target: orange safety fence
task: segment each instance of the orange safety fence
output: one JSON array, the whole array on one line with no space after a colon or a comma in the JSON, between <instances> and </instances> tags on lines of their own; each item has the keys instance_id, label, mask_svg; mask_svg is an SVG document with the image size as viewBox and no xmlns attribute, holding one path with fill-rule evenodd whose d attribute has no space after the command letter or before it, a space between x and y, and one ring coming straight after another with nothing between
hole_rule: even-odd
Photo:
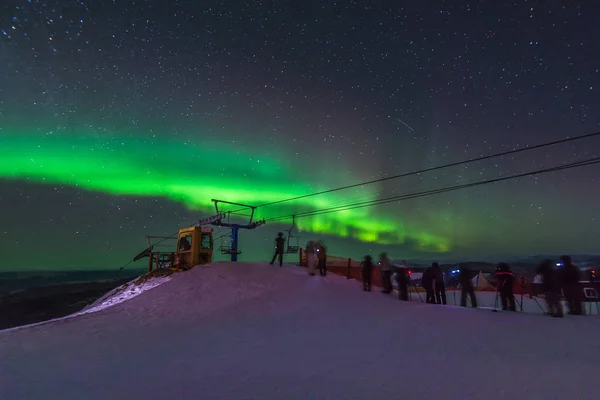
<instances>
[{"instance_id":1,"label":"orange safety fence","mask_svg":"<svg viewBox=\"0 0 600 400\"><path fill-rule=\"evenodd\" d=\"M334 274L346 277L348 279L354 279L362 283L361 265L361 261L355 260L348 258L328 255L326 261L327 271ZM523 285L520 280L520 276L516 276L513 291L515 295L523 294L528 296L531 292L531 286L532 282L527 282ZM372 276L372 285L382 287L381 280L381 272L379 268L374 268ZM307 259L304 249L299 248L299 265L303 267L307 267ZM485 288L477 289L475 291L486 291L495 292L496 290L493 286ZM422 292L426 291L422 287L413 285L410 290L416 290ZM461 288L447 287L446 291L457 290Z\"/></svg>"},{"instance_id":2,"label":"orange safety fence","mask_svg":"<svg viewBox=\"0 0 600 400\"><path fill-rule=\"evenodd\" d=\"M326 264L327 272L346 277L348 279L354 279L362 283L361 265L360 261L349 258L328 255L327 257ZM380 270L374 267L372 277L372 286L381 286L381 279ZM300 249L299 256L299 265L303 267L307 267L307 263L306 254L303 249Z\"/></svg>"}]
</instances>

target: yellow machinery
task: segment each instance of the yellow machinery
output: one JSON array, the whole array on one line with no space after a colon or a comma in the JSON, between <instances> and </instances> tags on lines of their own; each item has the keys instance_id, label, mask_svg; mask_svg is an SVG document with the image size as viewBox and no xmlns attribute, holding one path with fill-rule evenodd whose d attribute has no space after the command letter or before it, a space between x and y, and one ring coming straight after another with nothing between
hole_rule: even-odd
<instances>
[{"instance_id":1,"label":"yellow machinery","mask_svg":"<svg viewBox=\"0 0 600 400\"><path fill-rule=\"evenodd\" d=\"M158 269L163 268L188 269L198 265L211 263L213 258L213 228L207 225L232 228L232 234L231 247L227 254L231 254L231 261L237 261L237 255L241 253L238 249L238 229L252 229L265 224L265 220L252 222L255 207L242 204L212 199L215 204L216 214L200 220L193 226L178 230L175 252L160 249L173 246L164 242L175 240L175 236L146 236L148 247L134 257L132 263L148 256L148 269L151 273L154 268ZM229 215L219 211L218 202L251 209L251 214L248 223L244 225L226 222L222 221Z\"/></svg>"},{"instance_id":2,"label":"yellow machinery","mask_svg":"<svg viewBox=\"0 0 600 400\"><path fill-rule=\"evenodd\" d=\"M176 262L179 268L186 269L197 265L211 263L213 254L213 229L208 226L191 226L193 227L183 228L179 230L178 234L176 256Z\"/></svg>"},{"instance_id":3,"label":"yellow machinery","mask_svg":"<svg viewBox=\"0 0 600 400\"><path fill-rule=\"evenodd\" d=\"M213 252L213 231L212 227L199 225L183 228L178 231L176 243L172 243L175 239L174 235L170 237L158 236L147 236L148 247L137 255L132 261L134 262L146 257L148 257L148 271L152 272L154 268L159 269L164 268L187 269L200 264L206 264L212 262ZM177 246L174 250L161 250L165 247L172 247L173 245Z\"/></svg>"}]
</instances>

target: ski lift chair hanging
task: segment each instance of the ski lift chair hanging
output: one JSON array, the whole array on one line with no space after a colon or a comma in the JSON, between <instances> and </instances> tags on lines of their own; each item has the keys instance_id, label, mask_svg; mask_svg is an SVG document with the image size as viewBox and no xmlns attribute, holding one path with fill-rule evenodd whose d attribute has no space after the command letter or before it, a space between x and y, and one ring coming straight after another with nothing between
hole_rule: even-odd
<instances>
[{"instance_id":1,"label":"ski lift chair hanging","mask_svg":"<svg viewBox=\"0 0 600 400\"><path fill-rule=\"evenodd\" d=\"M230 234L226 234L221 236L218 238L222 241L219 247L220 252L225 255L229 255L233 254L233 249L232 251L231 245L232 235ZM241 254L241 251L237 250L236 254ZM227 244L223 241L227 238L228 239Z\"/></svg>"},{"instance_id":2,"label":"ski lift chair hanging","mask_svg":"<svg viewBox=\"0 0 600 400\"><path fill-rule=\"evenodd\" d=\"M285 252L287 254L291 254L298 253L299 249L299 242L300 238L301 237L292 235L291 231L295 228L295 216L293 216L293 220L292 227L291 227L287 230L288 234L287 243L287 248Z\"/></svg>"}]
</instances>

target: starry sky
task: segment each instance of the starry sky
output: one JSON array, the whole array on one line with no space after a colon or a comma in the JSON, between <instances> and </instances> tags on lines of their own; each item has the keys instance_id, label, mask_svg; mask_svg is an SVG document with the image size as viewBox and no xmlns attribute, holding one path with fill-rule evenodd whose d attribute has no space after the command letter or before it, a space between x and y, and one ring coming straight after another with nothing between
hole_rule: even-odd
<instances>
[{"instance_id":1,"label":"starry sky","mask_svg":"<svg viewBox=\"0 0 600 400\"><path fill-rule=\"evenodd\" d=\"M600 4L592 1L303 1L65 1L9 0L0 5L0 248L3 258L0 269L117 269L145 247L145 235L166 235L214 213L212 198L256 205L588 133L600 131L600 42L597 38ZM595 253L599 233L599 166L588 167L513 180L428 197L296 219L301 246L309 239L324 239L333 255L356 258L386 250L394 259L465 260L551 253ZM271 218L505 176L600 156L600 138L594 138L259 208L256 217ZM269 259L275 234L292 226L290 218L240 233L242 260ZM243 222L245 216L232 216L232 221ZM228 233L219 227L214 236Z\"/></svg>"}]
</instances>

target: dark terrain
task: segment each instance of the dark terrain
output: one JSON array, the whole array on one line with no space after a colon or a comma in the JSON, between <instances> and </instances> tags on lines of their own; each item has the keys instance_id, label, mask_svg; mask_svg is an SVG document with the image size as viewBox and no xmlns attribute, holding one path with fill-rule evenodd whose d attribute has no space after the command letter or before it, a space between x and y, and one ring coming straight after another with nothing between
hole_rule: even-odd
<instances>
[{"instance_id":1,"label":"dark terrain","mask_svg":"<svg viewBox=\"0 0 600 400\"><path fill-rule=\"evenodd\" d=\"M113 271L98 271L74 270L72 271L12 271L0 272L0 330L66 316L79 311L113 289L123 284L131 281L142 274L144 270L127 270L117 274Z\"/></svg>"}]
</instances>

